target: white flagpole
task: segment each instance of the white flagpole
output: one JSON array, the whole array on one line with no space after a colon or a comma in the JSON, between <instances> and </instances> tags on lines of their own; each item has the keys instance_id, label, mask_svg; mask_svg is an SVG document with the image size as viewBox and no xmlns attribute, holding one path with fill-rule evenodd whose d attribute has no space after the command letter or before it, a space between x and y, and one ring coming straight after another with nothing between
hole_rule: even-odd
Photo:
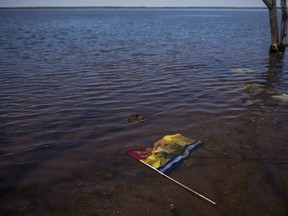
<instances>
[{"instance_id":1,"label":"white flagpole","mask_svg":"<svg viewBox=\"0 0 288 216\"><path fill-rule=\"evenodd\" d=\"M177 184L191 192L196 195L202 198L210 203L214 205L216 205L216 203L215 202L211 200L199 193L195 191L190 188L179 182L167 175L163 173L154 167L148 164L147 164L140 160L142 163L154 170L163 176L167 178Z\"/></svg>"}]
</instances>

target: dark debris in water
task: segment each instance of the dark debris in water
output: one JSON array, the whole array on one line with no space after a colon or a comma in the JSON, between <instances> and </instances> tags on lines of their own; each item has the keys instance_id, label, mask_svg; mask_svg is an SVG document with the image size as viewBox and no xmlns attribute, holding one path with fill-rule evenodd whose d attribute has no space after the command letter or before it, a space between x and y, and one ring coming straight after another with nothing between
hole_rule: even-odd
<instances>
[{"instance_id":1,"label":"dark debris in water","mask_svg":"<svg viewBox=\"0 0 288 216\"><path fill-rule=\"evenodd\" d=\"M133 114L131 115L126 117L127 121L129 124L136 123L140 123L144 122L144 116L137 114Z\"/></svg>"}]
</instances>

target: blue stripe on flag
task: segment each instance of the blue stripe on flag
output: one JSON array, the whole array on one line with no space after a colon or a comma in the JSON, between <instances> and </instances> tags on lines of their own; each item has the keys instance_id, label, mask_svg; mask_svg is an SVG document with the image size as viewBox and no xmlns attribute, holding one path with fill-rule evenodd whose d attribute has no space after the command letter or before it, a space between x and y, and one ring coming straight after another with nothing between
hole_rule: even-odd
<instances>
[{"instance_id":1,"label":"blue stripe on flag","mask_svg":"<svg viewBox=\"0 0 288 216\"><path fill-rule=\"evenodd\" d=\"M169 172L176 166L180 163L186 158L190 155L191 152L202 145L204 143L201 141L196 142L198 143L192 144L188 144L183 147L181 154L177 155L176 155L169 160L168 163L163 166L158 168L159 171L163 173L167 173Z\"/></svg>"}]
</instances>

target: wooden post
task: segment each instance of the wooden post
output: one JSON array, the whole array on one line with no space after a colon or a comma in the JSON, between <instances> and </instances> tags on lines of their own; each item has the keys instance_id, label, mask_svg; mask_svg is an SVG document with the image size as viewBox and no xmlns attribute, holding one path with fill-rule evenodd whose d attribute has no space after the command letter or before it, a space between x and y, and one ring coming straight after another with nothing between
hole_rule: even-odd
<instances>
[{"instance_id":1,"label":"wooden post","mask_svg":"<svg viewBox=\"0 0 288 216\"><path fill-rule=\"evenodd\" d=\"M287 11L287 7L286 0L281 0L281 6L282 16L281 27L280 42L280 46L281 46L283 50L284 48L283 52L285 51L286 45L287 26L287 15L288 17Z\"/></svg>"},{"instance_id":2,"label":"wooden post","mask_svg":"<svg viewBox=\"0 0 288 216\"><path fill-rule=\"evenodd\" d=\"M281 26L280 41L279 38L278 20L277 13L277 7L276 0L263 0L263 1L266 5L269 11L270 26L271 32L271 39L270 52L276 52L281 53L285 51L286 45L287 23L287 7L286 0L281 0L281 5L282 17Z\"/></svg>"},{"instance_id":3,"label":"wooden post","mask_svg":"<svg viewBox=\"0 0 288 216\"><path fill-rule=\"evenodd\" d=\"M278 52L279 36L278 24L277 9L276 0L263 0L263 1L266 5L269 11L270 24L271 34L271 42L270 51L273 52Z\"/></svg>"}]
</instances>

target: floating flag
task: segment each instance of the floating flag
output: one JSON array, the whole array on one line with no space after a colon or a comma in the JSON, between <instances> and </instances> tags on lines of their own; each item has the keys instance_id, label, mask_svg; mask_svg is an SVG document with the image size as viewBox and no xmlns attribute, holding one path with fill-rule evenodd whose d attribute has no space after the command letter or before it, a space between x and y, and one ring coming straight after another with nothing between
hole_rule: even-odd
<instances>
[{"instance_id":1,"label":"floating flag","mask_svg":"<svg viewBox=\"0 0 288 216\"><path fill-rule=\"evenodd\" d=\"M144 164L152 169L156 171L163 176L184 188L196 195L204 199L210 203L216 206L216 203L201 194L179 182L169 176L164 174L169 172L178 165L186 158L190 155L191 151L202 145L202 142L189 139L180 134L175 134L173 135L166 135L161 139L155 142L153 148L147 147L149 148L140 148L128 150L126 153Z\"/></svg>"},{"instance_id":2,"label":"floating flag","mask_svg":"<svg viewBox=\"0 0 288 216\"><path fill-rule=\"evenodd\" d=\"M164 136L163 138L154 143L153 149L149 147L147 148L141 148L129 150L128 149L127 153L136 159L155 168L163 173L168 173L174 168L179 165L182 161L190 155L191 151L202 145L202 142L189 139L178 133L178 134Z\"/></svg>"}]
</instances>

